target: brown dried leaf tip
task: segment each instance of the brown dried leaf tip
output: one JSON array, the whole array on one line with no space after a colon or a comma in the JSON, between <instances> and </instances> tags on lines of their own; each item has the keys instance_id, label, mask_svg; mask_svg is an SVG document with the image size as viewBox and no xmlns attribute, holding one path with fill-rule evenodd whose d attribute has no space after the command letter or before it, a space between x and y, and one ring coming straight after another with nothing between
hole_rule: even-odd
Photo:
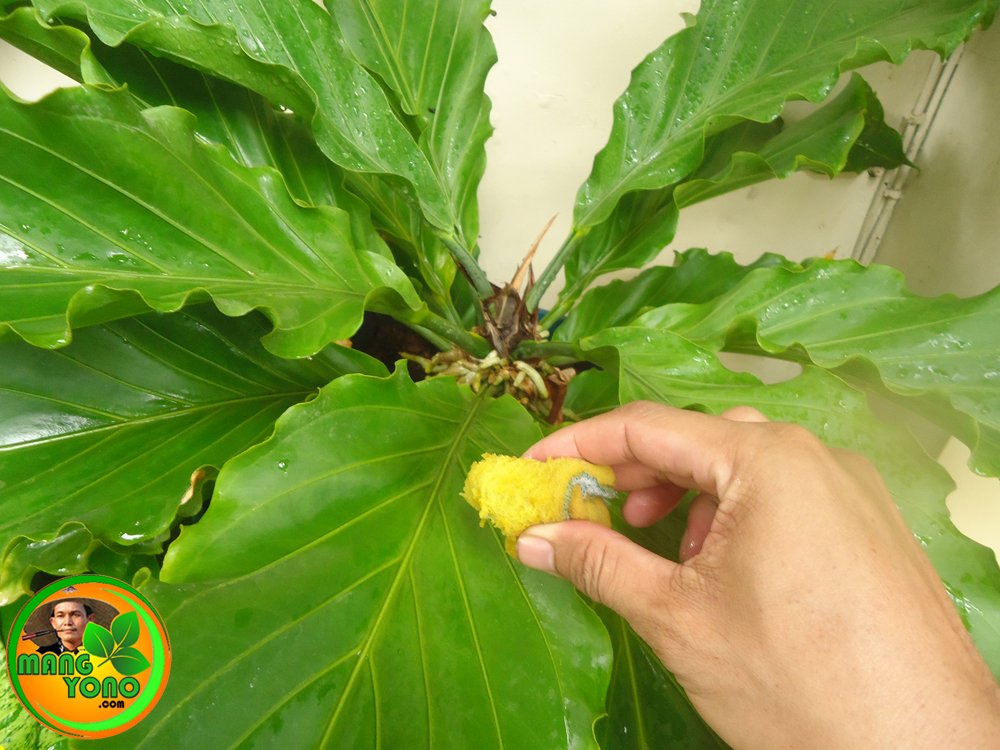
<instances>
[{"instance_id":1,"label":"brown dried leaf tip","mask_svg":"<svg viewBox=\"0 0 1000 750\"><path fill-rule=\"evenodd\" d=\"M502 357L507 357L523 340L543 340L537 331L538 311L529 312L523 300L534 285L535 281L531 262L540 243L557 217L553 216L536 240L518 268L511 282L501 288L493 285L494 295L481 303L485 325L476 331L490 342L493 349Z\"/></svg>"}]
</instances>

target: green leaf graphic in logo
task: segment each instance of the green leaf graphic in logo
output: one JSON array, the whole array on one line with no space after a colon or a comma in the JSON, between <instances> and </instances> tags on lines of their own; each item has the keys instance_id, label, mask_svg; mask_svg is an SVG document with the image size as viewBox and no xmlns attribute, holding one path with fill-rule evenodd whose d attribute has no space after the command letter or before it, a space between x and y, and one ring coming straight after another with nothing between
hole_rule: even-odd
<instances>
[{"instance_id":1,"label":"green leaf graphic in logo","mask_svg":"<svg viewBox=\"0 0 1000 750\"><path fill-rule=\"evenodd\" d=\"M118 650L111 659L113 667L123 676L130 676L135 675L149 668L150 664L146 658L141 652L134 648L126 646Z\"/></svg>"},{"instance_id":2,"label":"green leaf graphic in logo","mask_svg":"<svg viewBox=\"0 0 1000 750\"><path fill-rule=\"evenodd\" d=\"M133 611L119 615L112 621L110 631L96 622L89 622L85 628L83 642L85 649L95 657L104 660L95 665L99 667L110 660L114 669L124 676L136 675L150 667L150 663L143 654L131 646L139 639L140 627L137 613Z\"/></svg>"},{"instance_id":3,"label":"green leaf graphic in logo","mask_svg":"<svg viewBox=\"0 0 1000 750\"><path fill-rule=\"evenodd\" d=\"M118 615L111 624L111 634L117 647L121 649L131 646L137 641L140 633L138 616L135 610Z\"/></svg>"},{"instance_id":4,"label":"green leaf graphic in logo","mask_svg":"<svg viewBox=\"0 0 1000 750\"><path fill-rule=\"evenodd\" d=\"M109 659L115 650L115 641L113 636L107 629L95 622L88 622L84 631L83 643L85 650L97 658Z\"/></svg>"}]
</instances>

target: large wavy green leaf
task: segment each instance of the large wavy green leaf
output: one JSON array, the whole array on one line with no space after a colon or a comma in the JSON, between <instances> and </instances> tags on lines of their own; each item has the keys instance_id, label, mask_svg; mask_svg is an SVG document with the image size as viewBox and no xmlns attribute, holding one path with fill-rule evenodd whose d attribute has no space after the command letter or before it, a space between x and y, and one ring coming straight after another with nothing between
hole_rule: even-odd
<instances>
[{"instance_id":1,"label":"large wavy green leaf","mask_svg":"<svg viewBox=\"0 0 1000 750\"><path fill-rule=\"evenodd\" d=\"M622 268L639 267L653 260L674 237L679 209L769 179L784 179L795 171L807 170L833 177L847 168L861 170L876 166L895 167L908 162L903 151L900 133L885 125L883 109L872 89L855 73L843 91L808 116L785 128L780 120L765 124L747 120L708 138L702 163L681 183L656 190L632 192L624 195L609 217L587 232L567 260L565 270L567 284L560 294L560 311L578 297L599 275Z\"/></svg>"},{"instance_id":2,"label":"large wavy green leaf","mask_svg":"<svg viewBox=\"0 0 1000 750\"><path fill-rule=\"evenodd\" d=\"M104 43L116 46L126 42L197 69L244 86L294 111L310 123L320 148L334 162L350 170L393 175L394 186L420 205L428 220L447 232L455 231L461 210L445 192L441 175L437 174L405 123L400 120L376 79L345 52L339 28L331 15L310 0L285 0L281 2L230 0L197 0L179 5L166 0L34 0L47 18L72 18L87 22Z\"/></svg>"},{"instance_id":3,"label":"large wavy green leaf","mask_svg":"<svg viewBox=\"0 0 1000 750\"><path fill-rule=\"evenodd\" d=\"M1000 477L1000 325L1000 292L995 290L976 297L960 299L952 295L923 299L908 290L900 273L888 267L875 265L865 268L852 261L817 260L805 269L772 269L753 272L722 297L700 306L669 306L651 311L639 319L640 324L672 329L710 349L727 348L748 353L765 352L830 368L841 367L851 379L885 387L902 397L899 402L953 432L973 449L969 465L981 473Z\"/></svg>"},{"instance_id":4,"label":"large wavy green leaf","mask_svg":"<svg viewBox=\"0 0 1000 750\"><path fill-rule=\"evenodd\" d=\"M396 263L413 279L421 280L431 291L433 296L428 300L440 313L449 314L449 292L456 277L457 267L452 255L416 209L382 179L375 175L349 172L345 181L347 188L362 199L371 208L371 221L391 246Z\"/></svg>"},{"instance_id":5,"label":"large wavy green leaf","mask_svg":"<svg viewBox=\"0 0 1000 750\"><path fill-rule=\"evenodd\" d=\"M578 193L573 225L580 230L603 222L626 193L639 190L655 190L679 182L701 162L706 137L744 118L766 123L778 115L785 100L802 98L815 102L825 97L842 71L885 59L899 64L913 48L933 49L946 57L978 26L992 21L997 0L904 0L894 3L845 0L832 4L827 0L704 0L693 24L667 40L634 70L629 87L615 105L613 129L608 144L595 158L593 171Z\"/></svg>"},{"instance_id":6,"label":"large wavy green leaf","mask_svg":"<svg viewBox=\"0 0 1000 750\"><path fill-rule=\"evenodd\" d=\"M479 222L476 190L485 168L485 142L493 132L489 121L490 101L484 92L485 77L496 60L496 49L483 23L490 12L490 0L459 2L444 0L405 0L401 3L381 0L327 0L326 5L336 17L346 42L360 62L375 73L398 95L402 110L412 117L419 130L419 143L439 178L460 222L465 246L471 248L477 243Z\"/></svg>"},{"instance_id":7,"label":"large wavy green leaf","mask_svg":"<svg viewBox=\"0 0 1000 750\"><path fill-rule=\"evenodd\" d=\"M581 236L566 262L565 269L566 286L561 291L554 315L559 315L593 283L600 275L625 268L638 268L653 260L675 236L679 214L673 195L673 185L658 190L635 192L626 195L615 207L610 216Z\"/></svg>"},{"instance_id":8,"label":"large wavy green leaf","mask_svg":"<svg viewBox=\"0 0 1000 750\"><path fill-rule=\"evenodd\" d=\"M226 147L237 162L247 167L269 166L279 170L293 198L308 206L337 206L350 214L355 246L388 256L380 231L392 240L397 263L415 279L423 281L432 293L422 295L437 313L452 317L448 290L457 270L450 254L416 209L375 174L347 173L323 155L308 128L297 115L276 110L264 96L126 44L113 48L73 27L46 25L32 8L19 9L0 22L0 36L78 79L91 83L126 84L143 108L168 105L181 107L197 116L193 128L199 137ZM364 201L344 188L345 177ZM41 56L39 49L53 52ZM368 203L376 210L373 218Z\"/></svg>"},{"instance_id":9,"label":"large wavy green leaf","mask_svg":"<svg viewBox=\"0 0 1000 750\"><path fill-rule=\"evenodd\" d=\"M14 8L7 16L3 12L3 4L0 4L0 38L74 80L82 82L86 79L93 83L107 83L100 66L94 67L94 60L88 49L88 40L85 34L74 28L66 26L51 27L42 20L37 10L31 7Z\"/></svg>"},{"instance_id":10,"label":"large wavy green leaf","mask_svg":"<svg viewBox=\"0 0 1000 750\"><path fill-rule=\"evenodd\" d=\"M475 396L452 380L429 380L414 386L402 369L389 379L347 375L326 387L318 400L293 408L280 419L274 438L226 464L208 513L170 546L161 581L142 586L166 621L174 653L170 681L155 710L130 732L94 745L145 750L161 747L250 747L525 748L596 748L591 726L602 709L610 669L611 647L601 623L567 582L525 568L508 556L496 530L479 526L478 515L459 495L468 466L485 452L519 454L542 435L535 421L513 399Z\"/></svg>"},{"instance_id":11,"label":"large wavy green leaf","mask_svg":"<svg viewBox=\"0 0 1000 750\"><path fill-rule=\"evenodd\" d=\"M156 313L82 330L70 346L54 352L15 341L0 344L0 513L0 603L29 591L31 576L37 569L56 574L83 572L97 541L126 549L161 541L177 514L190 515L201 504L196 470L222 466L228 459L267 437L279 415L336 377L349 372L385 372L382 364L360 353L332 345L311 359L287 360L268 354L258 341L268 328L261 315L234 320L205 305L168 315Z\"/></svg>"},{"instance_id":12,"label":"large wavy green leaf","mask_svg":"<svg viewBox=\"0 0 1000 750\"><path fill-rule=\"evenodd\" d=\"M290 197L279 174L268 168L243 168L226 150L198 141L193 131L194 117L172 106L141 111L127 92L84 87L59 91L33 106L0 96L0 232L0 338L12 332L37 345L58 346L70 340L70 328L154 309L169 311L210 295L226 314L240 315L256 307L264 309L276 326L264 341L270 350L289 356L311 355L328 342L350 336L360 324L366 303L395 305L414 311L423 307L404 275L386 257L354 247L350 216L337 208L303 208Z\"/></svg>"},{"instance_id":13,"label":"large wavy green leaf","mask_svg":"<svg viewBox=\"0 0 1000 750\"><path fill-rule=\"evenodd\" d=\"M752 152L739 150L733 153L730 164L717 172L707 170L704 163L688 180L675 187L674 200L681 208L769 179L786 177L795 171L804 170L820 173L832 178L849 166L856 172L874 167L893 168L909 163L903 150L901 135L885 124L883 109L874 92L861 76L854 72L848 84L838 96L808 116L786 128Z\"/></svg>"},{"instance_id":14,"label":"large wavy green leaf","mask_svg":"<svg viewBox=\"0 0 1000 750\"><path fill-rule=\"evenodd\" d=\"M293 113L276 110L267 99L241 86L229 83L126 44L112 48L94 38L91 51L106 75L119 85L127 84L130 93L138 99L142 107L176 106L195 114L194 131L202 138L226 147L235 161L246 167L271 167L280 171L289 191L296 200L308 206L334 206L349 212L355 246L389 257L385 244L373 227L368 205L344 188L345 172L322 154L307 126ZM53 32L72 27L54 27Z\"/></svg>"},{"instance_id":15,"label":"large wavy green leaf","mask_svg":"<svg viewBox=\"0 0 1000 750\"><path fill-rule=\"evenodd\" d=\"M657 307L672 303L703 303L722 295L734 286L747 274L759 268L781 267L799 269L800 265L775 254L767 253L751 264L744 266L738 264L731 253L709 254L706 250L695 248L676 254L674 266L656 266L627 281L617 280L587 292L564 321L552 332L554 341L572 342L600 332L606 328L628 325L646 308Z\"/></svg>"},{"instance_id":16,"label":"large wavy green leaf","mask_svg":"<svg viewBox=\"0 0 1000 750\"><path fill-rule=\"evenodd\" d=\"M234 159L245 167L269 166L279 170L295 200L310 206L336 206L350 213L355 245L385 255L385 245L371 224L369 206L344 188L345 173L322 154L309 130L295 114L276 110L264 96L127 44L112 48L71 25L50 26L43 21L35 8L23 7L0 19L0 37L80 82L126 86L142 107L179 106L195 115L194 131L202 138L226 147Z\"/></svg>"},{"instance_id":17,"label":"large wavy green leaf","mask_svg":"<svg viewBox=\"0 0 1000 750\"><path fill-rule=\"evenodd\" d=\"M944 501L955 485L945 470L926 455L907 430L881 422L871 413L864 395L823 369L807 365L799 378L767 386L748 373L734 373L723 367L714 354L668 330L637 326L607 330L580 343L590 358L619 371L621 402L648 399L683 407L696 407L716 414L735 405L751 405L773 420L799 423L812 431L827 445L851 449L867 457L876 466L912 531L928 553L977 645L995 675L1000 675L1000 572L993 551L963 536L952 524ZM754 275L773 273L766 269Z\"/></svg>"},{"instance_id":18,"label":"large wavy green leaf","mask_svg":"<svg viewBox=\"0 0 1000 750\"><path fill-rule=\"evenodd\" d=\"M617 373L611 371L598 369L587 369L575 376L568 385L563 408L567 417L573 420L585 419L612 410L620 405Z\"/></svg>"}]
</instances>

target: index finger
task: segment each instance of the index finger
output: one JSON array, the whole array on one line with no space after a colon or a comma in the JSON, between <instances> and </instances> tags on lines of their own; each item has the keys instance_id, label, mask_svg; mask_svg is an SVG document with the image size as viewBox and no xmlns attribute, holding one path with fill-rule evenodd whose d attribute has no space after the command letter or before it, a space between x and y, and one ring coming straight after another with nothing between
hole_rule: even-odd
<instances>
[{"instance_id":1,"label":"index finger","mask_svg":"<svg viewBox=\"0 0 1000 750\"><path fill-rule=\"evenodd\" d=\"M526 457L541 460L551 457L575 457L594 463L624 468L627 481L619 484L619 489L626 490L666 482L722 497L733 473L738 445L763 427L650 402L633 402L621 408L567 427L541 440L525 453Z\"/></svg>"}]
</instances>

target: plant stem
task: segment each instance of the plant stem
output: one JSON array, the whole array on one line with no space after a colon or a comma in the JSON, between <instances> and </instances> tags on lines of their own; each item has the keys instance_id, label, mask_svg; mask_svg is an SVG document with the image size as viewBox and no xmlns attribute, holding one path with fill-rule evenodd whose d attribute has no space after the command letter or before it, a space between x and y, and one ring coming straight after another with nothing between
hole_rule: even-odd
<instances>
[{"instance_id":1,"label":"plant stem","mask_svg":"<svg viewBox=\"0 0 1000 750\"><path fill-rule=\"evenodd\" d=\"M537 308L543 294L555 279L559 271L563 267L580 240L584 237L588 230L575 230L568 236L559 250L544 270L526 297L525 302L529 312L533 312Z\"/></svg>"},{"instance_id":2,"label":"plant stem","mask_svg":"<svg viewBox=\"0 0 1000 750\"><path fill-rule=\"evenodd\" d=\"M453 323L458 326L462 325L460 318L455 308L448 291L444 286L441 279L428 261L425 253L418 246L416 254L419 272L428 288L435 308Z\"/></svg>"},{"instance_id":3,"label":"plant stem","mask_svg":"<svg viewBox=\"0 0 1000 750\"><path fill-rule=\"evenodd\" d=\"M567 298L561 300L550 310L546 314L539 322L539 327L543 329L547 330L562 317L563 317L572 305L575 300Z\"/></svg>"},{"instance_id":4,"label":"plant stem","mask_svg":"<svg viewBox=\"0 0 1000 750\"><path fill-rule=\"evenodd\" d=\"M409 327L422 336L433 345L437 347L441 351L448 351L451 347L451 342L438 335L429 329L411 322Z\"/></svg>"},{"instance_id":5,"label":"plant stem","mask_svg":"<svg viewBox=\"0 0 1000 750\"><path fill-rule=\"evenodd\" d=\"M465 271L481 299L485 300L494 295L493 288L483 271L471 254L456 238L438 230L434 230L436 235L449 250L455 259Z\"/></svg>"},{"instance_id":6,"label":"plant stem","mask_svg":"<svg viewBox=\"0 0 1000 750\"><path fill-rule=\"evenodd\" d=\"M567 357L580 360L574 344L561 342L550 342L524 341L519 344L511 355L512 359L529 359L540 358L547 359L551 357Z\"/></svg>"},{"instance_id":7,"label":"plant stem","mask_svg":"<svg viewBox=\"0 0 1000 750\"><path fill-rule=\"evenodd\" d=\"M412 327L425 329L444 340L458 345L477 358L484 358L491 349L487 341L455 325L446 319L432 312L428 308L418 311L407 311L393 310L388 312L399 321Z\"/></svg>"},{"instance_id":8,"label":"plant stem","mask_svg":"<svg viewBox=\"0 0 1000 750\"><path fill-rule=\"evenodd\" d=\"M441 303L444 306L447 319L459 327L463 326L460 317L449 294L446 291L444 297Z\"/></svg>"}]
</instances>

